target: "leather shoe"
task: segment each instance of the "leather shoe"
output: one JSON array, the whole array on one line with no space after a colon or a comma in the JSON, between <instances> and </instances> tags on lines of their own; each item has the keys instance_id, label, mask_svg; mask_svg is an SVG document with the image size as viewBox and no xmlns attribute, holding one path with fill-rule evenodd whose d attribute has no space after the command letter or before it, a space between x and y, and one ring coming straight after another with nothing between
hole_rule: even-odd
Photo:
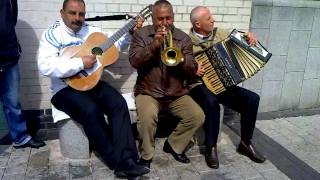
<instances>
[{"instance_id":1,"label":"leather shoe","mask_svg":"<svg viewBox=\"0 0 320 180\"><path fill-rule=\"evenodd\" d=\"M167 140L166 140L163 147L163 151L167 153L170 153L174 158L176 160L179 162L184 163L190 163L190 159L183 153L182 154L178 154L174 151L170 145Z\"/></svg>"},{"instance_id":2,"label":"leather shoe","mask_svg":"<svg viewBox=\"0 0 320 180\"><path fill-rule=\"evenodd\" d=\"M205 155L205 160L208 166L209 167L214 169L218 169L219 167L219 162L217 152L217 148L215 147L211 148L207 148L204 155Z\"/></svg>"},{"instance_id":3,"label":"leather shoe","mask_svg":"<svg viewBox=\"0 0 320 180\"><path fill-rule=\"evenodd\" d=\"M30 139L28 142L22 145L16 146L14 146L14 148L19 149L28 147L33 148L38 148L42 147L46 145L45 142L33 139Z\"/></svg>"},{"instance_id":4,"label":"leather shoe","mask_svg":"<svg viewBox=\"0 0 320 180\"><path fill-rule=\"evenodd\" d=\"M147 168L150 169L151 164L152 160L153 159L147 160L146 160L141 157L139 160L138 164Z\"/></svg>"},{"instance_id":5,"label":"leather shoe","mask_svg":"<svg viewBox=\"0 0 320 180\"><path fill-rule=\"evenodd\" d=\"M247 143L246 143L243 141L241 141L237 149L237 152L240 154L244 155L248 157L253 161L257 163L263 163L266 159L265 157L258 152L252 144L251 142Z\"/></svg>"},{"instance_id":6,"label":"leather shoe","mask_svg":"<svg viewBox=\"0 0 320 180\"><path fill-rule=\"evenodd\" d=\"M122 169L116 169L114 173L116 176L121 178L136 177L141 176L150 172L150 169L147 168L141 165L136 164L133 160L130 159L128 162L127 160L124 166L126 166L126 168Z\"/></svg>"}]
</instances>

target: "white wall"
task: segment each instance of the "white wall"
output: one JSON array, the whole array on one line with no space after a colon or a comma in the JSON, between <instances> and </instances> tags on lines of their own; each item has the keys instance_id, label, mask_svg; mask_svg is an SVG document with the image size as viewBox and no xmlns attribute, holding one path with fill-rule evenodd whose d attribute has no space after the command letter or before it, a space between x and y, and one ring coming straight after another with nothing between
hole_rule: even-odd
<instances>
[{"instance_id":1,"label":"white wall","mask_svg":"<svg viewBox=\"0 0 320 180\"><path fill-rule=\"evenodd\" d=\"M50 99L51 97L49 88L50 84L49 79L39 74L36 63L36 56L40 37L42 32L59 18L59 10L61 9L63 0L18 0L19 12L17 31L23 50L23 52L20 63L21 77L21 98L23 108L28 110L33 109L46 109L50 108ZM214 12L217 26L231 29L235 27L242 30L249 30L252 0L246 0L172 0L171 3L173 4L175 13L175 23L176 27L181 28L187 33L191 25L189 21L189 14L192 8L199 5L203 5L208 7ZM148 4L151 4L155 1L143 0L86 0L87 10L87 17L93 17L98 15L102 16L107 15L128 13L134 15ZM116 63L106 69L105 79L122 92L128 92L132 91L136 77L136 72L129 64L127 58L127 53L123 52ZM106 31L115 31L119 28L124 26L127 21L107 21L103 22L98 22L94 23ZM145 23L149 24L150 20Z\"/></svg>"}]
</instances>

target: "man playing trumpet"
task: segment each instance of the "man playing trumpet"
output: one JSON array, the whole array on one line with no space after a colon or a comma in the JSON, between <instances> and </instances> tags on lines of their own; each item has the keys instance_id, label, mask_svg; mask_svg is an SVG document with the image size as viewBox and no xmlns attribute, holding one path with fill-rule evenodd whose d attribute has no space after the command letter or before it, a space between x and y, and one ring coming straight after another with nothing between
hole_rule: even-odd
<instances>
[{"instance_id":1,"label":"man playing trumpet","mask_svg":"<svg viewBox=\"0 0 320 180\"><path fill-rule=\"evenodd\" d=\"M177 161L184 163L190 163L189 158L184 154L184 150L195 132L202 124L204 120L204 114L200 107L196 104L188 94L188 88L186 84L186 80L195 76L197 69L195 65L192 50L192 43L188 35L173 25L174 17L172 6L167 0L159 0L155 2L152 11L152 19L153 25L145 26L134 33L129 52L129 60L132 66L137 69L138 75L135 87L135 96L138 118L137 127L139 135L141 155L140 160L140 164L149 167L153 157L155 148L155 137L158 121L158 114L160 110L166 109L181 119L178 125L168 137L164 144L163 149L166 153L170 153ZM174 56L179 63L174 66L169 66L165 64L168 59L161 59L161 53L163 53L164 40L169 32L172 33L171 41L174 47L166 47L174 51L167 54L170 58ZM176 56L181 51L182 57Z\"/></svg>"}]
</instances>

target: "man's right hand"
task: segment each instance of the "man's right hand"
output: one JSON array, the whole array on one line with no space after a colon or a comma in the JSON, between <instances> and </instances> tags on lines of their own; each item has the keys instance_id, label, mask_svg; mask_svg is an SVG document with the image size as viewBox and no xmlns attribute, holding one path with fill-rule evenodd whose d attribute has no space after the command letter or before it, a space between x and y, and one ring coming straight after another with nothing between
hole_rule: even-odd
<instances>
[{"instance_id":1,"label":"man's right hand","mask_svg":"<svg viewBox=\"0 0 320 180\"><path fill-rule=\"evenodd\" d=\"M90 68L94 67L93 66L97 61L96 56L94 55L88 55L86 56L82 56L82 59L84 66L85 69Z\"/></svg>"},{"instance_id":2,"label":"man's right hand","mask_svg":"<svg viewBox=\"0 0 320 180\"><path fill-rule=\"evenodd\" d=\"M202 77L204 75L205 71L204 66L203 68L202 63L198 63L198 68L196 74L197 76Z\"/></svg>"},{"instance_id":3,"label":"man's right hand","mask_svg":"<svg viewBox=\"0 0 320 180\"><path fill-rule=\"evenodd\" d=\"M164 40L164 36L168 33L167 32L164 27L159 27L157 30L153 40L152 45L154 50L161 48L162 45Z\"/></svg>"}]
</instances>

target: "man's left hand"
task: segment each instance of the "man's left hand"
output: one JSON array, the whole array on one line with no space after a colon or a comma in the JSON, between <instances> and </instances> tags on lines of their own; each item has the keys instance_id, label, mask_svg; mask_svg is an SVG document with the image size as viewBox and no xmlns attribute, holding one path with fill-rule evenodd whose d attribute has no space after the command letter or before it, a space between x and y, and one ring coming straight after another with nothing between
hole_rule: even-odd
<instances>
[{"instance_id":1,"label":"man's left hand","mask_svg":"<svg viewBox=\"0 0 320 180\"><path fill-rule=\"evenodd\" d=\"M253 33L251 32L246 32L245 35L246 39L250 46L255 45L256 45L257 41L257 39Z\"/></svg>"},{"instance_id":2,"label":"man's left hand","mask_svg":"<svg viewBox=\"0 0 320 180\"><path fill-rule=\"evenodd\" d=\"M144 20L145 19L141 17L137 19L137 24L136 25L133 29L133 31L135 31L143 27Z\"/></svg>"}]
</instances>

